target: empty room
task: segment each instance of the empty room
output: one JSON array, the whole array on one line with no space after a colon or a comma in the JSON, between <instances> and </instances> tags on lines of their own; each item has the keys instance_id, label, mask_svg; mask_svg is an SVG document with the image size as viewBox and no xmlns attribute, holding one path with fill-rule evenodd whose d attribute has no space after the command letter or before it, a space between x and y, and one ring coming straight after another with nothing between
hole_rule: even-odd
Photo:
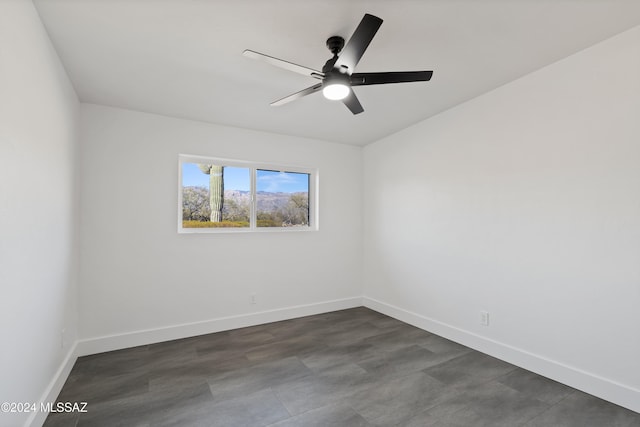
<instances>
[{"instance_id":1,"label":"empty room","mask_svg":"<svg viewBox=\"0 0 640 427\"><path fill-rule=\"evenodd\" d=\"M0 0L0 427L154 426L229 426L640 427L640 3L636 0L350 0L115 0Z\"/></svg>"}]
</instances>

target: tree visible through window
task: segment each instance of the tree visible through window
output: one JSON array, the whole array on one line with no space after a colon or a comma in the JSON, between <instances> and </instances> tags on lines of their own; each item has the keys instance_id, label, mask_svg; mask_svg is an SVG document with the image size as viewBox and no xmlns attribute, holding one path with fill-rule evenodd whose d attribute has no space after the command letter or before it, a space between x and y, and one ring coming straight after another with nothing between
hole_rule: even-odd
<instances>
[{"instance_id":1,"label":"tree visible through window","mask_svg":"<svg viewBox=\"0 0 640 427\"><path fill-rule=\"evenodd\" d=\"M316 174L312 171L292 170L280 168L266 168L254 166L245 162L230 162L217 159L197 158L193 156L180 156L181 179L180 190L181 203L179 229L183 230L196 229L213 229L298 228L310 228L312 224L312 195L313 191L312 180Z\"/></svg>"}]
</instances>

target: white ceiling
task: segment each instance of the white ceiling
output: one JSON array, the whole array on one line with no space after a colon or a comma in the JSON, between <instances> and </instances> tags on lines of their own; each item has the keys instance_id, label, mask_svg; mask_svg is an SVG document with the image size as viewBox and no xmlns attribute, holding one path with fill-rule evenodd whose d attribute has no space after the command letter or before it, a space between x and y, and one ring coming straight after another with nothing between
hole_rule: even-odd
<instances>
[{"instance_id":1,"label":"white ceiling","mask_svg":"<svg viewBox=\"0 0 640 427\"><path fill-rule=\"evenodd\" d=\"M358 145L367 144L486 92L630 28L640 24L640 0L308 0L35 0L38 11L82 101L226 125ZM365 12L381 17L385 21L357 67L358 72L380 71L435 70L431 82L359 87L354 88L366 112L354 117L343 104L326 100L318 93L281 107L271 107L268 103L314 84L318 81L242 56L243 49L251 49L319 70L331 55L324 43L332 34L349 38Z\"/></svg>"}]
</instances>

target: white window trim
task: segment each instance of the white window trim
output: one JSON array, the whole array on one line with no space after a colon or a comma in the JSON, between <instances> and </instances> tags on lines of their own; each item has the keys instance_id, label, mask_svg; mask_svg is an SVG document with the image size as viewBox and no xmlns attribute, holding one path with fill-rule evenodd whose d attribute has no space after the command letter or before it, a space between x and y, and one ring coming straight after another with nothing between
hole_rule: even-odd
<instances>
[{"instance_id":1,"label":"white window trim","mask_svg":"<svg viewBox=\"0 0 640 427\"><path fill-rule=\"evenodd\" d=\"M319 230L319 205L318 201L319 187L319 170L314 168L268 163L186 154L178 154L178 188L177 219L178 233L183 234L237 233L292 232L306 232ZM227 166L250 169L250 190L251 194L250 217L250 226L238 228L183 228L182 223L182 167L183 163L221 164ZM256 196L256 169L309 174L309 227L257 227Z\"/></svg>"}]
</instances>

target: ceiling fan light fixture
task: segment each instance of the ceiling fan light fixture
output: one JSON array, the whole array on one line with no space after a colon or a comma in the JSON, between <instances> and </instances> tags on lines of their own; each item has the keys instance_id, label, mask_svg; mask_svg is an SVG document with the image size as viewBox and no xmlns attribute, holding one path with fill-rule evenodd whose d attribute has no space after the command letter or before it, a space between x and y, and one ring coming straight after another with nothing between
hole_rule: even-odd
<instances>
[{"instance_id":1,"label":"ceiling fan light fixture","mask_svg":"<svg viewBox=\"0 0 640 427\"><path fill-rule=\"evenodd\" d=\"M334 82L323 86L322 90L323 94L327 99L332 100L341 100L346 98L349 94L350 90L349 86L343 83L339 82Z\"/></svg>"}]
</instances>

